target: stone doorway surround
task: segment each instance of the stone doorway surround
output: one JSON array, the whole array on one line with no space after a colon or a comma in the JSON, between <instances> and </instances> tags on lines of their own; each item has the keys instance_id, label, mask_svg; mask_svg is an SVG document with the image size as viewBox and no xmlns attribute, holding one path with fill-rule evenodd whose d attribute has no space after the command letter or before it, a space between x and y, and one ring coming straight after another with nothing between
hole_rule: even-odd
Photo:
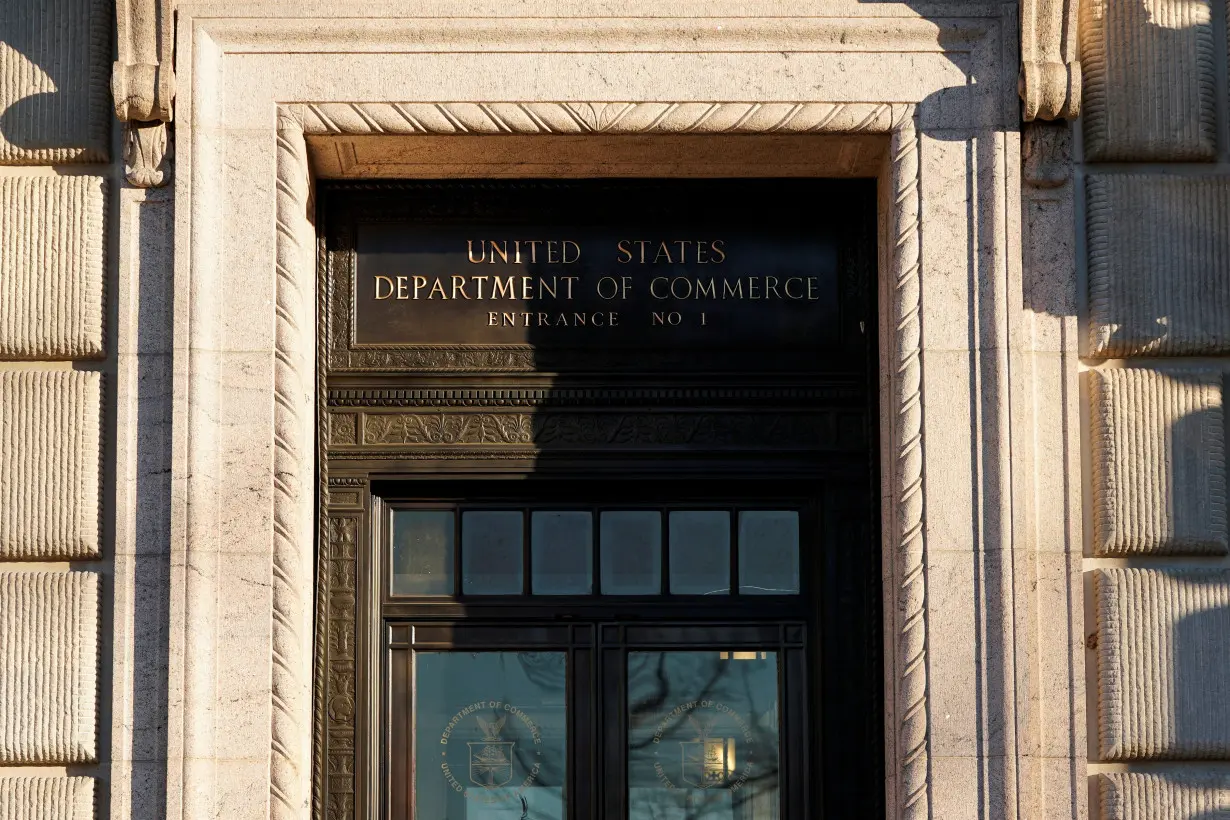
<instances>
[{"instance_id":1,"label":"stone doorway surround","mask_svg":"<svg viewBox=\"0 0 1230 820\"><path fill-rule=\"evenodd\" d=\"M348 137L386 136L404 154L421 138L492 139L513 136L679 139L702 136L877 135L887 146L881 166L880 305L887 801L890 817L1083 817L1085 745L1078 532L1067 511L1079 508L1075 368L1074 305L1036 296L1071 288L1069 266L1022 263L1016 6L991 3L888 5L835 2L774 3L757 18L736 2L689 3L617 3L599 17L582 3L529 3L515 11L472 0L464 3L397 3L353 10L332 3L300 7L187 3L178 7L175 269L175 470L168 816L179 818L307 818L314 777L355 777L357 792L372 788L375 777L313 764L312 676L316 503L316 239L311 221L312 153ZM344 804L320 807L330 820L352 816ZM466 173L483 175L478 156Z\"/></svg>"}]
</instances>

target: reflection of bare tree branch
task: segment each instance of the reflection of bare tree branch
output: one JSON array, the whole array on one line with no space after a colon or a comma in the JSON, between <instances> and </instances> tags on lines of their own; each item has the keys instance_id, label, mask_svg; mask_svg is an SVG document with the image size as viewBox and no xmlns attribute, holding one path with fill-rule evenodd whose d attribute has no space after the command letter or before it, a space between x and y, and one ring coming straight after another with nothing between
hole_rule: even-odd
<instances>
[{"instance_id":1,"label":"reflection of bare tree branch","mask_svg":"<svg viewBox=\"0 0 1230 820\"><path fill-rule=\"evenodd\" d=\"M635 727L647 716L652 720L653 716L660 713L664 704L674 702L670 694L671 689L666 668L668 652L656 653L658 658L654 675L656 688L652 694L629 705L629 724ZM717 684L729 669L720 665L714 665L713 674L694 696L689 694L684 700L703 700L713 697ZM643 740L635 742L629 737L629 751L643 749L652 744L652 733ZM675 730L688 717L685 713L676 717L672 723L664 730L663 734L673 734Z\"/></svg>"},{"instance_id":2,"label":"reflection of bare tree branch","mask_svg":"<svg viewBox=\"0 0 1230 820\"><path fill-rule=\"evenodd\" d=\"M656 776L649 767L667 762L660 749L650 754L655 734L661 740L706 733L697 728L688 735L686 723L706 724L688 710L671 717L668 712L687 702L711 700L738 709L746 725L739 727L736 739L743 763L723 786L714 785L707 789L643 789L635 816L653 818L669 816L686 820L767 820L778 817L780 727L778 721L776 680L769 686L757 686L755 669L748 664L721 662L715 656L710 664L685 670L668 660L669 652L640 654L642 663L629 667L630 730L628 739L630 768L639 770L645 782ZM767 711L757 703L767 696L773 699Z\"/></svg>"}]
</instances>

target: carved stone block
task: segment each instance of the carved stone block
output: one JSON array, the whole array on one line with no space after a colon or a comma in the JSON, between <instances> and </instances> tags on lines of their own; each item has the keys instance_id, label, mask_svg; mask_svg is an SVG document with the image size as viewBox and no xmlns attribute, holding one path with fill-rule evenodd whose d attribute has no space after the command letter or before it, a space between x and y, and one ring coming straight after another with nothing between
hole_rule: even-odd
<instances>
[{"instance_id":1,"label":"carved stone block","mask_svg":"<svg viewBox=\"0 0 1230 820\"><path fill-rule=\"evenodd\" d=\"M112 29L116 6L105 0L8 0L0 5L0 119L0 164L29 165L108 161L111 119L110 78L112 58Z\"/></svg>"},{"instance_id":2,"label":"carved stone block","mask_svg":"<svg viewBox=\"0 0 1230 820\"><path fill-rule=\"evenodd\" d=\"M1099 555L1165 554L1223 554L1227 552L1226 478L1221 373L1204 371L1160 372L1134 368L1090 372L1093 518L1094 552Z\"/></svg>"},{"instance_id":3,"label":"carved stone block","mask_svg":"<svg viewBox=\"0 0 1230 820\"><path fill-rule=\"evenodd\" d=\"M1230 759L1230 711L1224 707L1230 698L1230 677L1224 672L1230 665L1230 570L1184 570L1102 569L1094 573L1097 626L1099 751L1103 761L1178 759Z\"/></svg>"},{"instance_id":4,"label":"carved stone block","mask_svg":"<svg viewBox=\"0 0 1230 820\"><path fill-rule=\"evenodd\" d=\"M1102 820L1210 820L1230 809L1230 777L1223 773L1209 772L1187 774L1128 772L1115 772L1098 776Z\"/></svg>"},{"instance_id":5,"label":"carved stone block","mask_svg":"<svg viewBox=\"0 0 1230 820\"><path fill-rule=\"evenodd\" d=\"M1230 221L1230 177L1190 177L1144 174L1091 176L1087 182L1088 206L1087 212L1090 355L1102 357L1122 357L1144 355L1193 355L1230 352L1230 245L1225 240L1225 227Z\"/></svg>"},{"instance_id":6,"label":"carved stone block","mask_svg":"<svg viewBox=\"0 0 1230 820\"><path fill-rule=\"evenodd\" d=\"M0 777L0 818L7 820L94 820L94 779L86 777Z\"/></svg>"},{"instance_id":7,"label":"carved stone block","mask_svg":"<svg viewBox=\"0 0 1230 820\"><path fill-rule=\"evenodd\" d=\"M1215 40L1209 0L1151 0L1147 2L1113 2L1109 0L1085 0L1081 5L1080 31L1084 85L1084 127L1086 159L1097 161L1164 160L1215 160L1216 150Z\"/></svg>"},{"instance_id":8,"label":"carved stone block","mask_svg":"<svg viewBox=\"0 0 1230 820\"><path fill-rule=\"evenodd\" d=\"M0 764L61 764L93 762L96 758L99 575L82 572L0 572Z\"/></svg>"},{"instance_id":9,"label":"carved stone block","mask_svg":"<svg viewBox=\"0 0 1230 820\"><path fill-rule=\"evenodd\" d=\"M94 175L0 178L0 358L12 359L95 358L103 356L102 328L106 233L105 180Z\"/></svg>"},{"instance_id":10,"label":"carved stone block","mask_svg":"<svg viewBox=\"0 0 1230 820\"><path fill-rule=\"evenodd\" d=\"M0 371L0 511L0 559L61 559L99 556L100 436L100 374L82 371Z\"/></svg>"}]
</instances>

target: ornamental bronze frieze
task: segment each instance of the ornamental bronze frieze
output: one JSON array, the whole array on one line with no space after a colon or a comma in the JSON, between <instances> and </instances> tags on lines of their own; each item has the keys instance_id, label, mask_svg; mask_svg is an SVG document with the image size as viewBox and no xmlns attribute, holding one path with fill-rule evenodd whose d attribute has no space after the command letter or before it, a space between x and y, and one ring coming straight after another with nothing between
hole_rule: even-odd
<instances>
[{"instance_id":1,"label":"ornamental bronze frieze","mask_svg":"<svg viewBox=\"0 0 1230 820\"><path fill-rule=\"evenodd\" d=\"M697 451L713 451L758 449L804 451L854 452L866 446L863 417L855 411L697 412L607 412L593 411L487 412L432 410L415 412L331 413L330 443L340 453L351 448L388 448L524 447L527 451L550 450L588 451L682 447ZM353 432L360 430L356 445Z\"/></svg>"}]
</instances>

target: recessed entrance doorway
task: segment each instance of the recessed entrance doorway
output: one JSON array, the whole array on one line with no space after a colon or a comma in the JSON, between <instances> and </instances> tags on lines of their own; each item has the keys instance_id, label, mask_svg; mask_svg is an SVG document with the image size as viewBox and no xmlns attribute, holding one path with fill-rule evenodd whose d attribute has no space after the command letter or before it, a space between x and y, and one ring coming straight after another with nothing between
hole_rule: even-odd
<instances>
[{"instance_id":1,"label":"recessed entrance doorway","mask_svg":"<svg viewBox=\"0 0 1230 820\"><path fill-rule=\"evenodd\" d=\"M883 815L883 710L876 390L875 189L871 180L719 180L427 181L322 185L320 210L327 251L321 280L326 485L322 516L318 693L323 805L350 800L357 816L403 820L473 820L477 818L745 820Z\"/></svg>"}]
</instances>

